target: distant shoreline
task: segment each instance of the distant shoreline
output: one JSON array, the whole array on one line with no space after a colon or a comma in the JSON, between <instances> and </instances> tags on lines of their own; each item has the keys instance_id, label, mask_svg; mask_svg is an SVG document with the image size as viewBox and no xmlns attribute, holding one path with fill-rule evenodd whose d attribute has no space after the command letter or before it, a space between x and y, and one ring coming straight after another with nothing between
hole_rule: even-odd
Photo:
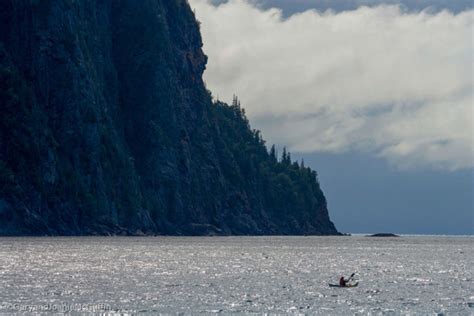
<instances>
[{"instance_id":1,"label":"distant shoreline","mask_svg":"<svg viewBox=\"0 0 474 316\"><path fill-rule=\"evenodd\" d=\"M474 234L469 234L471 235L465 234L409 234L397 233L396 235L400 236L401 237L474 237ZM362 237L370 235L372 235L375 233L350 233L352 236L357 237Z\"/></svg>"}]
</instances>

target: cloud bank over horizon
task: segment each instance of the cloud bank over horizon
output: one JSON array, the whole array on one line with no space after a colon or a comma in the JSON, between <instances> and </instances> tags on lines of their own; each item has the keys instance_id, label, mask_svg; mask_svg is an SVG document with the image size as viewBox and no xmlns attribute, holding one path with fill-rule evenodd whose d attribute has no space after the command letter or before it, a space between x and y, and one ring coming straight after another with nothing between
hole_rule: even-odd
<instances>
[{"instance_id":1,"label":"cloud bank over horizon","mask_svg":"<svg viewBox=\"0 0 474 316\"><path fill-rule=\"evenodd\" d=\"M201 22L205 53L210 57L204 78L214 95L225 101L230 101L234 93L238 95L254 127L261 129L268 142L288 146L292 152L325 152L338 153L352 151L365 152L385 159L401 168L426 167L451 170L474 168L473 85L473 40L474 12L470 10L455 14L445 11L406 12L397 6L360 7L356 10L339 12L308 10L284 19L280 9L263 10L244 0L232 0L216 7L206 0L191 0L191 4Z\"/></svg>"},{"instance_id":2,"label":"cloud bank over horizon","mask_svg":"<svg viewBox=\"0 0 474 316\"><path fill-rule=\"evenodd\" d=\"M312 9L316 9L320 11L332 10L336 12L354 10L362 6L373 7L383 4L388 5L398 5L404 11L418 12L424 10L435 12L446 10L456 13L472 9L474 5L472 0L384 0L250 0L253 4L265 9L276 7L282 9L285 17L290 16L295 13L306 11ZM214 4L219 4L228 2L230 0L210 0Z\"/></svg>"}]
</instances>

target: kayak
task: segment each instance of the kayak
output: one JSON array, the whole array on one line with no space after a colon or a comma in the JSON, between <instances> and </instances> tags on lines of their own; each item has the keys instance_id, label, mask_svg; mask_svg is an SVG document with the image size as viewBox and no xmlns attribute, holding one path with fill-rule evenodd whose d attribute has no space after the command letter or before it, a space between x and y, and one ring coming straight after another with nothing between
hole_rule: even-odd
<instances>
[{"instance_id":1,"label":"kayak","mask_svg":"<svg viewBox=\"0 0 474 316\"><path fill-rule=\"evenodd\" d=\"M355 287L357 287L359 283L360 282L354 282L356 283L348 284L345 286L344 287L339 285L340 284L329 284L330 287L346 288Z\"/></svg>"}]
</instances>

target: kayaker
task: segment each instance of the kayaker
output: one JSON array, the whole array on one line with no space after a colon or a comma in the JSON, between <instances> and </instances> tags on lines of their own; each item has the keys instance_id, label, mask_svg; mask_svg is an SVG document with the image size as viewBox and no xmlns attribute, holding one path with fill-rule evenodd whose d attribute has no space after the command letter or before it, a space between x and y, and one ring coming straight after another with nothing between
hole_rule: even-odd
<instances>
[{"instance_id":1,"label":"kayaker","mask_svg":"<svg viewBox=\"0 0 474 316\"><path fill-rule=\"evenodd\" d=\"M333 284L329 283L329 286L332 287L341 287L339 288L348 287L346 288L354 287L358 286L358 282L350 282L355 280L353 280L355 273L352 273L348 279L345 279L344 276L341 276L339 280L339 284Z\"/></svg>"},{"instance_id":2,"label":"kayaker","mask_svg":"<svg viewBox=\"0 0 474 316\"><path fill-rule=\"evenodd\" d=\"M347 283L349 280L349 279L347 280L346 281L342 275L339 280L339 285L342 287L346 287Z\"/></svg>"},{"instance_id":3,"label":"kayaker","mask_svg":"<svg viewBox=\"0 0 474 316\"><path fill-rule=\"evenodd\" d=\"M344 279L344 277L342 276L340 277L339 282L340 287L346 287L348 282L354 277L355 273L353 273L348 279Z\"/></svg>"}]
</instances>

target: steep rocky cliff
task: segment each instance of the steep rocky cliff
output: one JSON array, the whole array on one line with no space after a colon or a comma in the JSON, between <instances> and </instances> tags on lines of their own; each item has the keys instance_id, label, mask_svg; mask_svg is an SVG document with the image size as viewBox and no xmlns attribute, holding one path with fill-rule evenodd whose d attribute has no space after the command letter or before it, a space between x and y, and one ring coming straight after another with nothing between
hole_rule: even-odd
<instances>
[{"instance_id":1,"label":"steep rocky cliff","mask_svg":"<svg viewBox=\"0 0 474 316\"><path fill-rule=\"evenodd\" d=\"M45 0L2 0L0 4L0 218L0 235L45 234L58 235L115 234L338 234L328 215L324 196L320 189L315 172L292 162L287 154L279 161L273 152L268 152L258 131L252 131L238 103L231 106L219 102L213 103L202 79L207 58L203 53L198 23L185 0L111 0L107 1Z\"/></svg>"}]
</instances>

